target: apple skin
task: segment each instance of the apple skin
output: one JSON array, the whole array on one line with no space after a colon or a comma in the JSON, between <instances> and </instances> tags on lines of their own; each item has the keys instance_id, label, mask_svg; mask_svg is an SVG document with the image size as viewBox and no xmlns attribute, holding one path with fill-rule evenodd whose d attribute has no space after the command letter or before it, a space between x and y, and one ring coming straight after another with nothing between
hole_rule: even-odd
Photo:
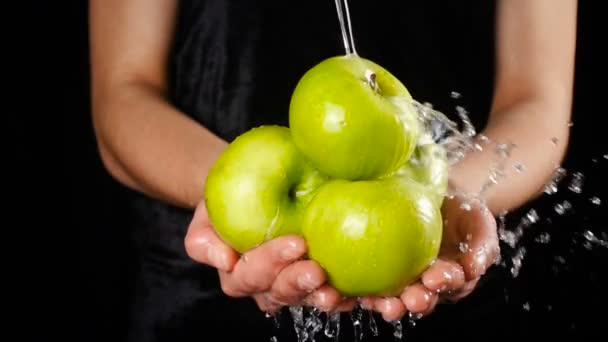
<instances>
[{"instance_id":1,"label":"apple skin","mask_svg":"<svg viewBox=\"0 0 608 342\"><path fill-rule=\"evenodd\" d=\"M303 222L302 231L308 244L310 258L318 262L327 272L329 283L344 295L351 296L388 296L399 295L405 287L415 281L437 256L442 236L442 219L439 207L422 185L406 178L393 177L380 180L360 181L331 180L320 187L307 208Z\"/></svg>"},{"instance_id":2,"label":"apple skin","mask_svg":"<svg viewBox=\"0 0 608 342\"><path fill-rule=\"evenodd\" d=\"M436 204L441 205L447 193L448 183L448 176L449 166L445 149L433 141L428 134L425 134L409 160L404 163L394 175L397 177L404 177L419 183L425 187L425 188L435 200Z\"/></svg>"},{"instance_id":3,"label":"apple skin","mask_svg":"<svg viewBox=\"0 0 608 342\"><path fill-rule=\"evenodd\" d=\"M372 61L353 55L331 57L320 62L305 73L296 86L291 97L289 112L289 124L296 146L315 168L332 178L350 180L375 179L392 173L408 159L414 151L421 129L417 114L412 108L401 106L394 99L412 99L411 95L402 83L386 70ZM371 71L376 75L377 91L369 83L367 77Z\"/></svg>"},{"instance_id":4,"label":"apple skin","mask_svg":"<svg viewBox=\"0 0 608 342\"><path fill-rule=\"evenodd\" d=\"M239 135L223 152L211 168L206 181L204 197L210 220L220 237L238 252L242 253L272 238L287 234L301 234L301 217L306 205L312 198L316 189L328 178L310 166L295 147L288 128L279 126L259 126Z\"/></svg>"}]
</instances>

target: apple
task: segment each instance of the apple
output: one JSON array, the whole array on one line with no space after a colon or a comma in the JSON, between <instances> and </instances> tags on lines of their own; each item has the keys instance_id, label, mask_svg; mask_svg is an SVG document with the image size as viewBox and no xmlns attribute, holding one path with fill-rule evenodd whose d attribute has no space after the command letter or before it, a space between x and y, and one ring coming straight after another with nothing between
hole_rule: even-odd
<instances>
[{"instance_id":1,"label":"apple","mask_svg":"<svg viewBox=\"0 0 608 342\"><path fill-rule=\"evenodd\" d=\"M425 188L435 200L435 202L440 206L447 193L448 183L448 174L449 166L446 151L442 146L434 142L428 133L424 133L421 138L417 147L409 160L404 163L396 172L394 176L404 177L422 184Z\"/></svg>"},{"instance_id":2,"label":"apple","mask_svg":"<svg viewBox=\"0 0 608 342\"><path fill-rule=\"evenodd\" d=\"M311 167L294 145L289 129L281 126L260 126L252 129L240 135L226 148L213 165L207 177L204 196L210 220L220 237L238 252L242 253L272 238L286 234L300 234L301 219L304 209L313 196L316 189L327 180L327 177Z\"/></svg>"},{"instance_id":3,"label":"apple","mask_svg":"<svg viewBox=\"0 0 608 342\"><path fill-rule=\"evenodd\" d=\"M298 82L292 94L289 107L289 124L295 144L313 167L333 178L349 180L360 180L380 178L396 171L413 153L422 128L417 113L412 107L403 106L395 99L412 99L411 95L399 80L378 64L355 55L346 55L327 58L308 70Z\"/></svg>"},{"instance_id":4,"label":"apple","mask_svg":"<svg viewBox=\"0 0 608 342\"><path fill-rule=\"evenodd\" d=\"M327 273L329 283L344 295L353 296L364 296L368 295L383 296L399 295L405 287L415 281L437 256L442 236L442 220L439 207L431 194L426 190L424 185L403 177L390 177L386 179L362 181L331 180L320 187L306 210L302 224L302 231L308 245L310 258L318 262Z\"/></svg>"}]
</instances>

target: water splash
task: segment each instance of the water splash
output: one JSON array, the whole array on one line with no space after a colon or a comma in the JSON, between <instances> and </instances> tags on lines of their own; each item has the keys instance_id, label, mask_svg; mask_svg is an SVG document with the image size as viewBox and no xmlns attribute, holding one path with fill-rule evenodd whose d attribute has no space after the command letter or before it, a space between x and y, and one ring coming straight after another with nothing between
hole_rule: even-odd
<instances>
[{"instance_id":1,"label":"water splash","mask_svg":"<svg viewBox=\"0 0 608 342\"><path fill-rule=\"evenodd\" d=\"M547 232L542 232L542 233L538 235L535 239L535 241L541 244L547 244L551 241L551 237L549 233Z\"/></svg>"},{"instance_id":2,"label":"water splash","mask_svg":"<svg viewBox=\"0 0 608 342\"><path fill-rule=\"evenodd\" d=\"M412 328L413 328L416 326L416 322L423 317L423 314L421 313L416 313L408 312L408 326Z\"/></svg>"},{"instance_id":3,"label":"water splash","mask_svg":"<svg viewBox=\"0 0 608 342\"><path fill-rule=\"evenodd\" d=\"M394 321L390 321L390 323L393 327L393 336L395 339L396 340L402 340L403 336L403 326L401 321L400 320L396 320Z\"/></svg>"},{"instance_id":4,"label":"water splash","mask_svg":"<svg viewBox=\"0 0 608 342\"><path fill-rule=\"evenodd\" d=\"M564 202L558 203L554 206L554 208L555 212L560 215L563 215L569 211L572 207L571 203L567 200L562 201Z\"/></svg>"},{"instance_id":5,"label":"water splash","mask_svg":"<svg viewBox=\"0 0 608 342\"><path fill-rule=\"evenodd\" d=\"M335 338L335 341L339 341L338 340L340 329L340 320L341 316L339 311L334 313L329 313L327 319L326 324L324 329L324 333L326 337L331 338Z\"/></svg>"},{"instance_id":6,"label":"water splash","mask_svg":"<svg viewBox=\"0 0 608 342\"><path fill-rule=\"evenodd\" d=\"M290 306L289 309L293 319L294 327L297 336L298 342L305 342L308 338L308 333L305 329L304 322L304 310L302 306Z\"/></svg>"},{"instance_id":7,"label":"water splash","mask_svg":"<svg viewBox=\"0 0 608 342\"><path fill-rule=\"evenodd\" d=\"M598 206L601 205L601 199L599 197L595 196L590 199L591 203Z\"/></svg>"},{"instance_id":8,"label":"water splash","mask_svg":"<svg viewBox=\"0 0 608 342\"><path fill-rule=\"evenodd\" d=\"M368 323L369 325L370 331L371 331L373 336L378 336L379 334L378 327L374 317L373 311L371 310L367 310L368 315L369 319Z\"/></svg>"},{"instance_id":9,"label":"water splash","mask_svg":"<svg viewBox=\"0 0 608 342\"><path fill-rule=\"evenodd\" d=\"M563 180L567 173L566 169L562 167L558 167L554 172L552 177L550 179L545 186L544 190L545 194L552 195L558 192L558 184Z\"/></svg>"},{"instance_id":10,"label":"water splash","mask_svg":"<svg viewBox=\"0 0 608 342\"><path fill-rule=\"evenodd\" d=\"M306 308L305 313L304 328L307 333L308 337L311 342L315 342L315 337L319 331L323 330L323 323L320 317L321 313L319 309L315 308Z\"/></svg>"},{"instance_id":11,"label":"water splash","mask_svg":"<svg viewBox=\"0 0 608 342\"><path fill-rule=\"evenodd\" d=\"M584 239L589 243L591 247L586 249L590 249L594 246L592 245L600 246L606 248L608 248L608 241L602 240L596 237L594 233L590 230L584 230L583 235Z\"/></svg>"},{"instance_id":12,"label":"water splash","mask_svg":"<svg viewBox=\"0 0 608 342\"><path fill-rule=\"evenodd\" d=\"M582 188L584 177L583 173L577 172L572 175L572 177L573 177L571 182L568 187L569 190L575 193L579 194L582 192Z\"/></svg>"},{"instance_id":13,"label":"water splash","mask_svg":"<svg viewBox=\"0 0 608 342\"><path fill-rule=\"evenodd\" d=\"M362 319L363 313L362 309L361 309L358 304L350 313L350 317L353 325L354 341L358 342L362 341L363 337Z\"/></svg>"},{"instance_id":14,"label":"water splash","mask_svg":"<svg viewBox=\"0 0 608 342\"><path fill-rule=\"evenodd\" d=\"M521 268L523 264L523 260L526 254L526 250L525 247L520 247L512 258L512 266L510 270L511 274L514 278L518 277Z\"/></svg>"}]
</instances>

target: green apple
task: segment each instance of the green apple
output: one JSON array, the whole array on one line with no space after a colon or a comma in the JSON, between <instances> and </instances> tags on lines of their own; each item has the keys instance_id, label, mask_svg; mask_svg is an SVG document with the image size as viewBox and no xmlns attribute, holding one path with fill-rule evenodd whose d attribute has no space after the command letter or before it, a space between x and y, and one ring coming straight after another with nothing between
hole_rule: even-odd
<instances>
[{"instance_id":1,"label":"green apple","mask_svg":"<svg viewBox=\"0 0 608 342\"><path fill-rule=\"evenodd\" d=\"M313 67L304 74L294 89L289 106L289 124L296 146L315 168L333 178L351 180L373 179L388 175L396 170L411 156L418 140L421 128L417 113L412 107L402 106L396 99L412 99L411 95L402 83L386 70L372 61L353 55L329 57Z\"/></svg>"},{"instance_id":2,"label":"green apple","mask_svg":"<svg viewBox=\"0 0 608 342\"><path fill-rule=\"evenodd\" d=\"M242 253L272 238L286 234L300 234L301 218L304 209L318 187L328 179L310 166L295 146L288 128L279 126L261 126L250 130L236 138L219 157L212 167L206 180L205 191L205 202L211 222L222 239L237 251Z\"/></svg>"},{"instance_id":3,"label":"green apple","mask_svg":"<svg viewBox=\"0 0 608 342\"><path fill-rule=\"evenodd\" d=\"M310 258L318 262L327 272L329 283L343 294L350 296L364 296L368 295L383 296L398 295L409 284L416 280L437 256L442 236L442 221L439 207L422 184L403 178L391 177L380 180L358 181L332 180L321 186L308 206L303 220L302 231L308 244Z\"/></svg>"},{"instance_id":4,"label":"green apple","mask_svg":"<svg viewBox=\"0 0 608 342\"><path fill-rule=\"evenodd\" d=\"M404 177L417 182L424 186L426 190L435 198L435 202L440 205L447 194L449 166L445 149L441 146L434 142L428 134L424 133L411 158L402 165L395 174L395 176Z\"/></svg>"}]
</instances>

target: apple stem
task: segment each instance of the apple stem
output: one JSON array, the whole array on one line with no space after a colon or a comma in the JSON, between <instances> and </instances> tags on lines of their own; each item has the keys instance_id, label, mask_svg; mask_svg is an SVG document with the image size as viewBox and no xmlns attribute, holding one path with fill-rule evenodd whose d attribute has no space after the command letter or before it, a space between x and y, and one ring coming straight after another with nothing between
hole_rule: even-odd
<instances>
[{"instance_id":1,"label":"apple stem","mask_svg":"<svg viewBox=\"0 0 608 342\"><path fill-rule=\"evenodd\" d=\"M357 55L355 47L354 40L352 32L352 28L349 11L348 4L348 0L335 0L338 17L342 33L343 40L346 54L349 55L353 54ZM348 31L346 30L344 18L344 11L345 11L347 22L348 27ZM342 2L344 2L344 7L342 6Z\"/></svg>"},{"instance_id":2,"label":"apple stem","mask_svg":"<svg viewBox=\"0 0 608 342\"><path fill-rule=\"evenodd\" d=\"M371 88L377 93L379 93L379 87L376 78L376 74L370 70L367 70L365 75L368 83Z\"/></svg>"}]
</instances>

